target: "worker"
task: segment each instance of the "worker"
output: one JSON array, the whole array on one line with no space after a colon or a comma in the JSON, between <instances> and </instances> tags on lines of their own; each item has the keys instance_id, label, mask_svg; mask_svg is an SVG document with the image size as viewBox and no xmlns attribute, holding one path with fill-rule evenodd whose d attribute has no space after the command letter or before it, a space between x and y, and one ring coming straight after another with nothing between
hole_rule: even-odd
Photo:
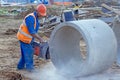
<instances>
[{"instance_id":1,"label":"worker","mask_svg":"<svg viewBox=\"0 0 120 80\"><path fill-rule=\"evenodd\" d=\"M75 3L74 7L73 5L74 9L74 13L76 20L78 20L79 14L79 8L82 7L78 5L80 4Z\"/></svg>"},{"instance_id":2,"label":"worker","mask_svg":"<svg viewBox=\"0 0 120 80\"><path fill-rule=\"evenodd\" d=\"M37 34L40 25L39 20L40 19L46 16L46 11L47 9L45 5L43 4L39 4L38 6L37 4L36 10L32 13L28 14L24 19L21 25L20 26L19 31L18 29L17 37L19 41L20 45L21 53L21 57L18 63L17 68L18 70L25 69L28 71L34 71L34 64L33 60L34 50L32 46L32 42L33 44L35 37L41 44L43 41L43 40L38 34L38 32Z\"/></svg>"}]
</instances>

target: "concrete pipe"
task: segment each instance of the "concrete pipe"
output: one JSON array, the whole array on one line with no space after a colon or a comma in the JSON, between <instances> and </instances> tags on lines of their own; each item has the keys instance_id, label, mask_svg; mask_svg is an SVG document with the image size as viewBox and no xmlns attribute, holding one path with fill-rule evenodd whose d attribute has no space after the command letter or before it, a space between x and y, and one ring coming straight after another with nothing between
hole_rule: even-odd
<instances>
[{"instance_id":1,"label":"concrete pipe","mask_svg":"<svg viewBox=\"0 0 120 80\"><path fill-rule=\"evenodd\" d=\"M117 63L120 67L120 16L117 15L114 19L113 23L113 27L112 27L114 32L117 39L117 46L118 44L117 49Z\"/></svg>"},{"instance_id":2,"label":"concrete pipe","mask_svg":"<svg viewBox=\"0 0 120 80\"><path fill-rule=\"evenodd\" d=\"M116 56L117 44L116 39L114 33L110 27L105 23L99 20L95 19L91 19L92 20L69 21L71 22L69 22L63 23L57 26L56 27L53 31L50 38L50 44L49 42L50 50L51 60L54 65L59 72L65 75L67 75L75 77L83 76L93 74L105 70L109 67L111 66L114 61ZM81 39L82 37L85 42L86 46L86 58L84 59L81 54L82 54L80 46Z\"/></svg>"}]
</instances>

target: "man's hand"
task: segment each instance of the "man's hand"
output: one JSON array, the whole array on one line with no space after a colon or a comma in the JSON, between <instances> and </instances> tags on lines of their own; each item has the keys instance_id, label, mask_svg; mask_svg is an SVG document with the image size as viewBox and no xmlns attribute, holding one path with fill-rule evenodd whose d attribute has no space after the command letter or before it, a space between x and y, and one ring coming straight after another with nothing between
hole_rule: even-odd
<instances>
[{"instance_id":1,"label":"man's hand","mask_svg":"<svg viewBox=\"0 0 120 80\"><path fill-rule=\"evenodd\" d=\"M43 43L45 41L37 34L31 34L32 36L33 37L39 40L40 43Z\"/></svg>"},{"instance_id":2,"label":"man's hand","mask_svg":"<svg viewBox=\"0 0 120 80\"><path fill-rule=\"evenodd\" d=\"M45 42L44 41L40 36L39 41L41 43Z\"/></svg>"}]
</instances>

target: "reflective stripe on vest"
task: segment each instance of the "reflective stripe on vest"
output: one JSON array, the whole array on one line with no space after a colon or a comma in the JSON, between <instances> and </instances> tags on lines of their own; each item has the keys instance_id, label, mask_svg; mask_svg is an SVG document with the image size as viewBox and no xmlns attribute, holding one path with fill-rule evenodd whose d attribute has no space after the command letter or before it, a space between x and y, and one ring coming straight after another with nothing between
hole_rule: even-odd
<instances>
[{"instance_id":1,"label":"reflective stripe on vest","mask_svg":"<svg viewBox=\"0 0 120 80\"><path fill-rule=\"evenodd\" d=\"M32 38L32 36L27 34L20 29L18 31L22 34L30 38Z\"/></svg>"},{"instance_id":2,"label":"reflective stripe on vest","mask_svg":"<svg viewBox=\"0 0 120 80\"><path fill-rule=\"evenodd\" d=\"M19 40L26 43L30 43L32 39L32 37L29 32L25 22L25 20L24 18L23 22L20 27L18 31L17 36L18 40ZM36 27L36 18L33 13L32 13L27 16L32 15L33 16L35 21L34 26L34 30ZM28 16L24 17L26 18Z\"/></svg>"}]
</instances>

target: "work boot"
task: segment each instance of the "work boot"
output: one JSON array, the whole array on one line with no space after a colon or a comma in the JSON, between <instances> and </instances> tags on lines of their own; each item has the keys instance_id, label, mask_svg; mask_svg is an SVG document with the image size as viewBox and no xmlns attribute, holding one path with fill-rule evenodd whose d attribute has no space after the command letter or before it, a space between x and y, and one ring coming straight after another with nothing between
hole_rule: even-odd
<instances>
[{"instance_id":1,"label":"work boot","mask_svg":"<svg viewBox=\"0 0 120 80\"><path fill-rule=\"evenodd\" d=\"M36 69L30 69L32 70L27 70L28 72L33 73L37 73L39 71Z\"/></svg>"},{"instance_id":2,"label":"work boot","mask_svg":"<svg viewBox=\"0 0 120 80\"><path fill-rule=\"evenodd\" d=\"M17 66L17 70L22 70L26 68L23 67Z\"/></svg>"}]
</instances>

